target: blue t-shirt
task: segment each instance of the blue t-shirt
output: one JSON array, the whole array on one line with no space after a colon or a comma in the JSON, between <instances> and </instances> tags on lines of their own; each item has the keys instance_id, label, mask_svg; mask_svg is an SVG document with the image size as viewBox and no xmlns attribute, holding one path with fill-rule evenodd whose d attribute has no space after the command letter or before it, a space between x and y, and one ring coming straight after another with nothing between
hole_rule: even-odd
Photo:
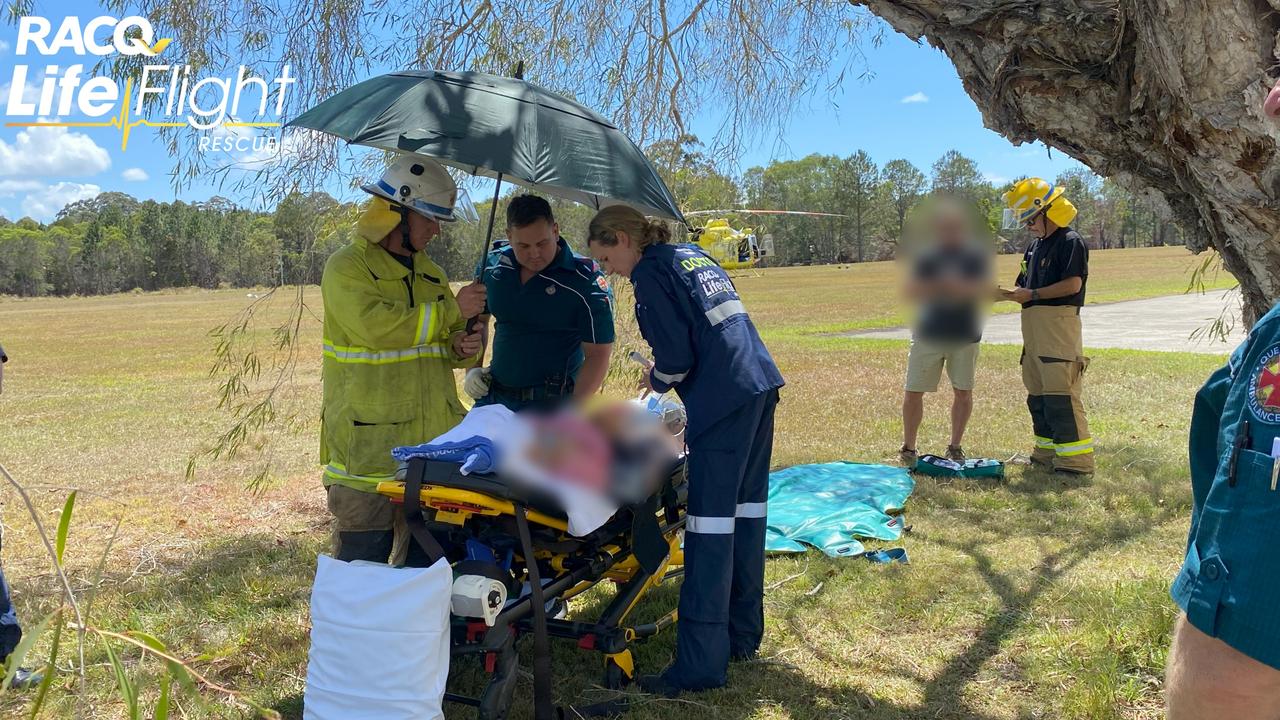
<instances>
[{"instance_id":1,"label":"blue t-shirt","mask_svg":"<svg viewBox=\"0 0 1280 720\"><path fill-rule=\"evenodd\" d=\"M594 260L576 255L562 238L558 240L558 252L548 267L521 284L521 270L512 248L505 247L492 251L486 258L481 277L486 287L488 311L496 320L491 369L494 380L507 387L526 388L576 378L584 359L581 343L608 344L614 341L612 295L606 279Z\"/></svg>"}]
</instances>

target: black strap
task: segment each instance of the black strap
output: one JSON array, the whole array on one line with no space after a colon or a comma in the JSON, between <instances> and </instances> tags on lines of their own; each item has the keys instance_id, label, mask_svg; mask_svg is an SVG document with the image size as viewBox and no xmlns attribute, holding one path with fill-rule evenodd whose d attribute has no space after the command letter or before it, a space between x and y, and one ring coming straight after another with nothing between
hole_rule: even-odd
<instances>
[{"instance_id":1,"label":"black strap","mask_svg":"<svg viewBox=\"0 0 1280 720\"><path fill-rule=\"evenodd\" d=\"M642 569L649 574L656 574L660 569L669 552L669 547L657 522L658 500L656 495L643 502L632 507L632 551Z\"/></svg>"},{"instance_id":2,"label":"black strap","mask_svg":"<svg viewBox=\"0 0 1280 720\"><path fill-rule=\"evenodd\" d=\"M555 720L556 714L552 699L552 684L549 643L546 624L546 611L543 591L524 505L516 504L514 508L515 519L525 561L533 611L534 650L533 667L534 693L534 720Z\"/></svg>"},{"instance_id":3,"label":"black strap","mask_svg":"<svg viewBox=\"0 0 1280 720\"><path fill-rule=\"evenodd\" d=\"M445 551L426 527L421 504L421 493L422 481L428 466L424 459L415 458L410 460L406 475L405 491L403 501L403 511L407 527L414 538L425 552L431 565L445 556Z\"/></svg>"},{"instance_id":4,"label":"black strap","mask_svg":"<svg viewBox=\"0 0 1280 720\"><path fill-rule=\"evenodd\" d=\"M662 492L662 502L666 523L673 526L680 518L679 509L679 496L671 477L670 475L666 480Z\"/></svg>"},{"instance_id":5,"label":"black strap","mask_svg":"<svg viewBox=\"0 0 1280 720\"><path fill-rule=\"evenodd\" d=\"M680 459L668 474L664 482L662 493L662 501L665 514L665 519L668 524L675 524L680 518L680 502L677 484L683 482L687 482L687 457Z\"/></svg>"}]
</instances>

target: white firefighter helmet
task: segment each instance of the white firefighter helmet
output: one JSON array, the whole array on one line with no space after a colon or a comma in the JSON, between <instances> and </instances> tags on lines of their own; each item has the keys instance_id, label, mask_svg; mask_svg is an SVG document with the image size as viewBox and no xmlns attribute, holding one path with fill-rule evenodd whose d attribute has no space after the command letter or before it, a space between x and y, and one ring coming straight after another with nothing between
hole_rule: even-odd
<instances>
[{"instance_id":1,"label":"white firefighter helmet","mask_svg":"<svg viewBox=\"0 0 1280 720\"><path fill-rule=\"evenodd\" d=\"M377 181L362 186L363 190L431 218L445 222L451 222L459 219L474 222L478 220L478 215L465 189L460 189L446 170L437 163L425 157L412 155L401 155L392 162Z\"/></svg>"}]
</instances>

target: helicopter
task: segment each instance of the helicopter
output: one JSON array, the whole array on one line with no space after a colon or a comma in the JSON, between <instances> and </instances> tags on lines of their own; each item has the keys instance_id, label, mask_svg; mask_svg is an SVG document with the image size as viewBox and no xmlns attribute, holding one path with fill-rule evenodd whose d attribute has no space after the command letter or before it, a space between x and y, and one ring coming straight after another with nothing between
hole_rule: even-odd
<instances>
[{"instance_id":1,"label":"helicopter","mask_svg":"<svg viewBox=\"0 0 1280 720\"><path fill-rule=\"evenodd\" d=\"M724 216L733 215L782 215L820 217L848 217L842 214L802 211L756 209L720 209L684 212L686 218L702 215L720 216L710 220L702 227L689 227L693 242L705 251L725 270L741 270L755 268L760 261L775 254L772 234L758 234L754 227L734 228Z\"/></svg>"}]
</instances>

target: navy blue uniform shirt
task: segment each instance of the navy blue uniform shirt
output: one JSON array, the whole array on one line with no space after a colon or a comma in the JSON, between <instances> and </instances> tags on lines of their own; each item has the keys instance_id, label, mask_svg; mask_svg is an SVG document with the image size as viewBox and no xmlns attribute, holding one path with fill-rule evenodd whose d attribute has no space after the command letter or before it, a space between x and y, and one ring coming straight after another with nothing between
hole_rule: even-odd
<instances>
[{"instance_id":1,"label":"navy blue uniform shirt","mask_svg":"<svg viewBox=\"0 0 1280 720\"><path fill-rule=\"evenodd\" d=\"M1026 250L1016 285L1028 289L1038 289L1046 287L1071 277L1081 277L1081 288L1077 293L1064 297L1031 301L1021 304L1025 308L1036 306L1084 306L1088 274L1088 247L1081 236L1069 227L1058 229L1045 238L1032 241Z\"/></svg>"},{"instance_id":2,"label":"navy blue uniform shirt","mask_svg":"<svg viewBox=\"0 0 1280 720\"><path fill-rule=\"evenodd\" d=\"M641 333L651 348L655 365L650 377L654 389L662 393L673 387L686 405L688 416L688 438L693 438L758 395L783 386L783 378L755 329L730 278L715 261L696 246L666 244L647 246L631 275L636 303L636 316Z\"/></svg>"},{"instance_id":3,"label":"navy blue uniform shirt","mask_svg":"<svg viewBox=\"0 0 1280 720\"><path fill-rule=\"evenodd\" d=\"M492 251L487 257L482 275L487 292L488 310L496 322L490 371L497 383L514 388L541 386L554 379L575 379L584 361L581 343L609 344L614 341L612 298L608 284L594 260L575 255L561 237L556 256L546 268L522 284L520 280L521 269L510 246Z\"/></svg>"}]
</instances>

